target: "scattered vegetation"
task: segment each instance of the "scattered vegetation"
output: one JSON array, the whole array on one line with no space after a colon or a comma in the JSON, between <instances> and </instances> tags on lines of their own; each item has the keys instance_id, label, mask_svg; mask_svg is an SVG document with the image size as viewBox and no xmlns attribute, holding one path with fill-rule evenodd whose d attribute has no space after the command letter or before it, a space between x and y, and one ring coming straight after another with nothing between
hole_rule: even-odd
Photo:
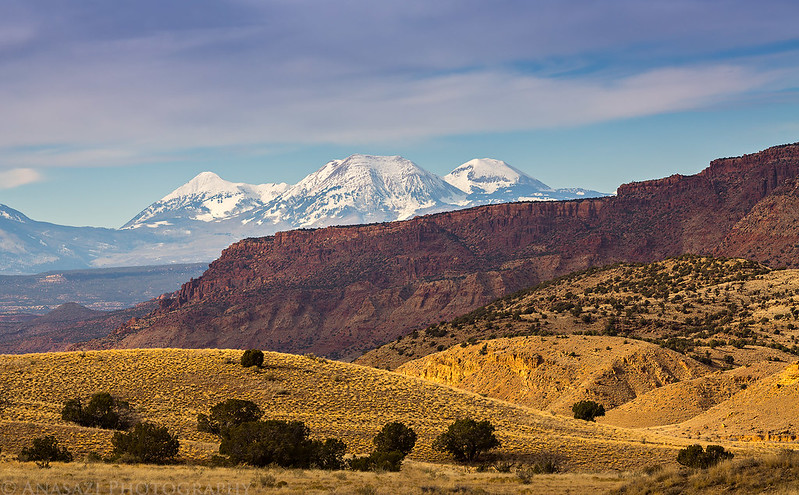
<instances>
[{"instance_id":1,"label":"scattered vegetation","mask_svg":"<svg viewBox=\"0 0 799 495\"><path fill-rule=\"evenodd\" d=\"M373 437L389 422L399 422L412 427L418 438L409 458L415 461L446 462L453 457L431 447L436 437L458 418L489 418L501 443L496 454L513 463L529 463L529 457L542 450L559 451L565 456L564 470L631 469L650 462L672 463L680 442L655 434L659 447L640 443L640 434L601 425L582 425L574 421L392 373L341 362L312 360L302 356L264 352L268 376L239 366L240 350L138 349L39 354L35 356L0 356L0 389L4 390L4 401L0 410L0 446L6 456L16 456L33 438L52 433L79 459L93 453L103 458L113 457L112 431L85 428L64 422L61 417L64 401L74 397L89 397L99 389L130 401L141 420L165 426L180 439L180 449L174 461L196 464L209 463L218 452L219 436L197 430L198 412L211 416L211 409L231 397L253 402L272 419L287 421L300 420L319 438L335 437L347 444L349 454L364 455L374 451ZM564 438L584 439L575 443Z\"/></svg>"},{"instance_id":2,"label":"scattered vegetation","mask_svg":"<svg viewBox=\"0 0 799 495\"><path fill-rule=\"evenodd\" d=\"M427 327L369 353L360 362L393 369L403 363L458 344L469 345L485 338L573 334L618 336L648 341L687 355L707 365L722 368L732 366L726 357L733 350L753 346L765 347L799 356L799 281L753 261L684 255L651 264L635 264L623 263L571 273L504 297L462 316Z\"/></svg>"},{"instance_id":3,"label":"scattered vegetation","mask_svg":"<svg viewBox=\"0 0 799 495\"><path fill-rule=\"evenodd\" d=\"M643 494L666 493L693 495L703 495L709 493L794 493L799 482L799 453L789 450L778 454L721 461L716 465L706 469L671 468L652 470L613 492L617 494Z\"/></svg>"}]
</instances>

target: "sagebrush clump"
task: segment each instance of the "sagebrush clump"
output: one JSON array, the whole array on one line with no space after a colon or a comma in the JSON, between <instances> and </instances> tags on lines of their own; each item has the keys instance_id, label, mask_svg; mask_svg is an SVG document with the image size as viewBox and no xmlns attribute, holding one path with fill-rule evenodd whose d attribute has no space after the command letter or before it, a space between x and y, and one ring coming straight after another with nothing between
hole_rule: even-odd
<instances>
[{"instance_id":1,"label":"sagebrush clump","mask_svg":"<svg viewBox=\"0 0 799 495\"><path fill-rule=\"evenodd\" d=\"M264 360L264 355L262 351L257 349L247 349L242 355L240 363L244 367L252 367L254 366L259 368L262 367Z\"/></svg>"}]
</instances>

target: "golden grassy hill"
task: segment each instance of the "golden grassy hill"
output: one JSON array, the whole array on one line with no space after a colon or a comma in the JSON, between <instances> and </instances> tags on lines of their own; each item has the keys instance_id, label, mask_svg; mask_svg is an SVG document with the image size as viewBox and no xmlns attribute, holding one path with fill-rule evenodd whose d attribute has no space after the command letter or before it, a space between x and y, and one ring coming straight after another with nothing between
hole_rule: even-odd
<instances>
[{"instance_id":1,"label":"golden grassy hill","mask_svg":"<svg viewBox=\"0 0 799 495\"><path fill-rule=\"evenodd\" d=\"M604 417L596 418L598 422L632 428L657 426L679 423L690 419L725 401L744 388L757 381L782 371L789 364L783 362L763 361L758 363L738 367L730 370L718 371L690 380L673 383L650 391L618 407L608 411Z\"/></svg>"},{"instance_id":2,"label":"golden grassy hill","mask_svg":"<svg viewBox=\"0 0 799 495\"><path fill-rule=\"evenodd\" d=\"M689 380L712 373L712 368L676 352L650 343L618 337L574 335L564 335L551 337L534 336L496 339L473 345L452 347L448 350L405 363L397 369L398 373L422 378L538 409L569 415L573 404L581 400L594 400L611 409L668 384Z\"/></svg>"},{"instance_id":3,"label":"golden grassy hill","mask_svg":"<svg viewBox=\"0 0 799 495\"><path fill-rule=\"evenodd\" d=\"M774 494L796 494L799 483L799 454L792 451L784 451L780 453L754 458L739 456L731 460L724 461L708 469L668 468L640 476L623 486L610 492L615 495L631 495L670 494L691 495Z\"/></svg>"},{"instance_id":4,"label":"golden grassy hill","mask_svg":"<svg viewBox=\"0 0 799 495\"><path fill-rule=\"evenodd\" d=\"M689 256L682 256L646 265L621 264L574 273L513 294L451 321L433 325L369 352L355 362L388 369L464 342L474 343L480 340L529 335L585 334L619 336L647 340L720 367L726 366L728 357L732 356L737 364L759 361L770 355L788 361L799 352L799 270L774 270L754 262Z\"/></svg>"},{"instance_id":5,"label":"golden grassy hill","mask_svg":"<svg viewBox=\"0 0 799 495\"><path fill-rule=\"evenodd\" d=\"M709 410L686 421L663 430L686 435L690 438L731 439L748 441L756 440L796 441L799 436L799 372L799 361L777 373L757 380Z\"/></svg>"},{"instance_id":6,"label":"golden grassy hill","mask_svg":"<svg viewBox=\"0 0 799 495\"><path fill-rule=\"evenodd\" d=\"M555 452L565 457L567 468L585 470L629 469L646 465L674 462L675 449L686 443L682 440L576 420L534 410L390 372L306 356L266 353L264 370L244 369L238 363L242 351L150 349L146 350L119 350L0 356L0 385L3 401L0 411L0 445L5 456L15 454L35 436L53 433L79 457L93 451L104 455L110 448L110 432L67 424L59 418L63 401L75 397L87 398L96 391L107 391L130 402L140 419L166 425L181 438L181 456L190 460L208 459L218 448L214 437L196 432L196 414L208 412L211 406L228 398L252 399L266 412L265 418L303 420L317 437L334 436L344 439L352 453L367 453L372 449L371 438L388 421L402 421L416 430L420 438L411 457L422 460L444 460L430 448L434 437L458 416L491 420L503 445L499 453L521 459L544 452Z\"/></svg>"}]
</instances>

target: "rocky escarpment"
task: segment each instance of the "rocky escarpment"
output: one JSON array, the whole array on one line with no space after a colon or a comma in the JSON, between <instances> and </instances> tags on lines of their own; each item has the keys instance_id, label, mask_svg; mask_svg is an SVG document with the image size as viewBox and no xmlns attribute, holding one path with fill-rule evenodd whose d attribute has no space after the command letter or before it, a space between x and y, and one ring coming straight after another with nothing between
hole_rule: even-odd
<instances>
[{"instance_id":1,"label":"rocky escarpment","mask_svg":"<svg viewBox=\"0 0 799 495\"><path fill-rule=\"evenodd\" d=\"M715 251L726 255L745 258L758 257L773 266L782 266L790 268L799 267L799 179L790 179L757 204L736 224Z\"/></svg>"},{"instance_id":2,"label":"rocky escarpment","mask_svg":"<svg viewBox=\"0 0 799 495\"><path fill-rule=\"evenodd\" d=\"M577 269L619 261L647 262L684 253L727 255L724 239L760 201L776 193L786 180L799 177L799 145L787 145L743 157L717 160L700 174L623 185L615 197L563 202L500 204L416 218L405 222L284 232L271 237L245 240L229 247L202 277L191 281L150 316L126 324L96 346L260 347L289 352L313 352L345 359L425 325L461 314L504 294ZM757 249L748 257L765 261L771 256Z\"/></svg>"}]
</instances>

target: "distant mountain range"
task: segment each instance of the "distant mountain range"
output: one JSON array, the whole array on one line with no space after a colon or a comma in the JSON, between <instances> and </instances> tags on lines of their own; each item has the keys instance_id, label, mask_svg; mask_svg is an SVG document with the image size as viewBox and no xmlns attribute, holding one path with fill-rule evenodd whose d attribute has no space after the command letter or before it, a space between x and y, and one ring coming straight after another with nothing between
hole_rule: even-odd
<instances>
[{"instance_id":1,"label":"distant mountain range","mask_svg":"<svg viewBox=\"0 0 799 495\"><path fill-rule=\"evenodd\" d=\"M600 192L575 188L554 189L499 160L479 159L469 161L442 178L399 156L353 155L343 160L333 160L295 185L282 183L256 185L228 182L211 172L204 172L145 209L119 229L71 227L36 221L5 205L0 205L0 273L15 274L93 267L128 266L209 261L215 259L225 247L243 238L270 235L282 230L384 222L408 219L416 216L488 204L521 201L552 201L607 196Z\"/></svg>"}]
</instances>

